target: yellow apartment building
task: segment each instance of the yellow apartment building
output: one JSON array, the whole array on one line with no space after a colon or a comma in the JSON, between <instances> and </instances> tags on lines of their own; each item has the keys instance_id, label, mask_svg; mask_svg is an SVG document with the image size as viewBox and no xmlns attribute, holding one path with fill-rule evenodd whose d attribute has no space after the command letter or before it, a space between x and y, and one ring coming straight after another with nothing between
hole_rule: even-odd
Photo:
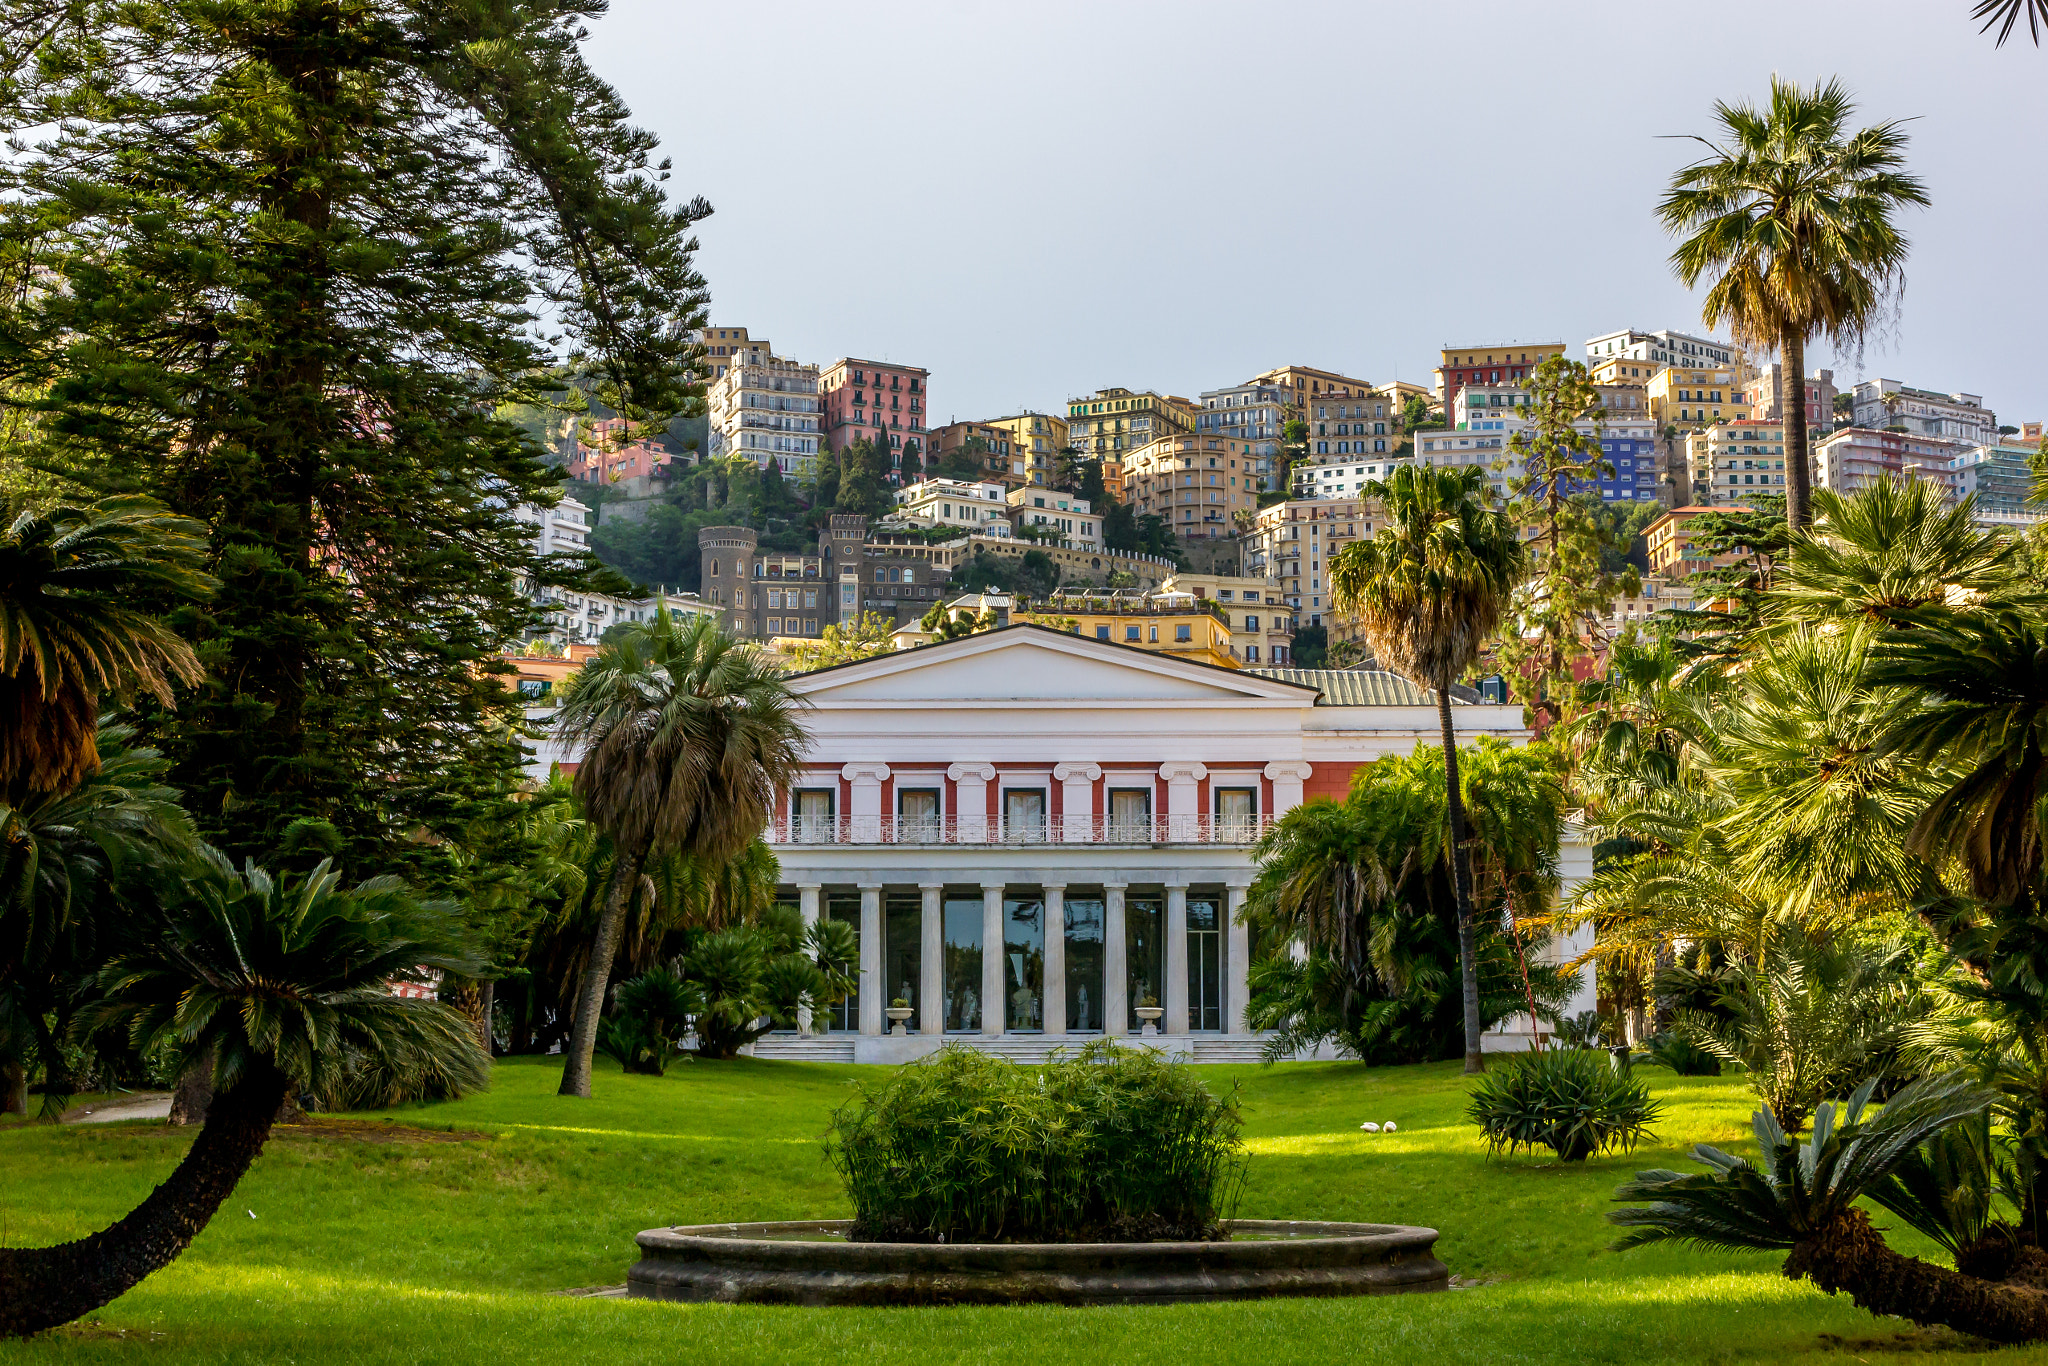
<instances>
[{"instance_id":1,"label":"yellow apartment building","mask_svg":"<svg viewBox=\"0 0 2048 1366\"><path fill-rule=\"evenodd\" d=\"M1164 517L1180 541L1237 535L1236 513L1257 511L1259 480L1254 443L1221 437L1176 435L1149 443L1129 453L1122 464L1128 502L1139 515L1154 514Z\"/></svg>"},{"instance_id":2,"label":"yellow apartment building","mask_svg":"<svg viewBox=\"0 0 2048 1366\"><path fill-rule=\"evenodd\" d=\"M1785 495L1784 422L1741 419L1714 424L1687 436L1687 448L1696 500L1720 508L1763 493Z\"/></svg>"},{"instance_id":3,"label":"yellow apartment building","mask_svg":"<svg viewBox=\"0 0 2048 1366\"><path fill-rule=\"evenodd\" d=\"M1061 595L1045 601L1019 618L1057 626L1083 636L1225 668L1243 666L1232 650L1232 629L1215 613L1197 604L1191 593L1162 591L1141 597Z\"/></svg>"},{"instance_id":4,"label":"yellow apartment building","mask_svg":"<svg viewBox=\"0 0 2048 1366\"><path fill-rule=\"evenodd\" d=\"M1194 432L1200 410L1199 404L1182 397L1113 387L1097 390L1094 395L1069 401L1068 442L1084 454L1108 457L1121 455L1166 437Z\"/></svg>"},{"instance_id":5,"label":"yellow apartment building","mask_svg":"<svg viewBox=\"0 0 2048 1366\"><path fill-rule=\"evenodd\" d=\"M1285 666L1291 657L1292 616L1278 579L1198 573L1175 573L1161 586L1165 592L1191 592L1198 601L1214 602L1216 611L1226 618L1231 631L1231 648L1236 658L1247 667Z\"/></svg>"},{"instance_id":6,"label":"yellow apartment building","mask_svg":"<svg viewBox=\"0 0 2048 1366\"><path fill-rule=\"evenodd\" d=\"M1590 364L1591 377L1596 384L1627 384L1645 386L1666 367L1662 363L1648 361L1639 357L1618 356L1601 359Z\"/></svg>"},{"instance_id":7,"label":"yellow apartment building","mask_svg":"<svg viewBox=\"0 0 2048 1366\"><path fill-rule=\"evenodd\" d=\"M1307 366L1287 365L1260 373L1248 383L1256 385L1270 385L1290 390L1293 404L1302 405L1319 398L1366 398L1374 392L1374 386L1368 381Z\"/></svg>"},{"instance_id":8,"label":"yellow apartment building","mask_svg":"<svg viewBox=\"0 0 2048 1366\"><path fill-rule=\"evenodd\" d=\"M1685 431L1725 421L1740 422L1750 419L1751 408L1732 368L1700 368L1668 366L1645 382L1651 414L1659 430L1675 426Z\"/></svg>"},{"instance_id":9,"label":"yellow apartment building","mask_svg":"<svg viewBox=\"0 0 2048 1366\"><path fill-rule=\"evenodd\" d=\"M1711 512L1750 511L1746 506L1715 507L1689 505L1676 508L1661 515L1644 530L1648 562L1653 575L1670 582L1679 582L1691 574L1734 563L1734 556L1710 557L1694 550L1686 530L1687 525L1700 515Z\"/></svg>"},{"instance_id":10,"label":"yellow apartment building","mask_svg":"<svg viewBox=\"0 0 2048 1366\"><path fill-rule=\"evenodd\" d=\"M1064 417L1028 411L1017 415L988 419L984 425L1009 433L1011 452L1024 458L1026 476L1031 484L1043 486L1051 483L1057 474L1059 453L1069 442L1069 424Z\"/></svg>"}]
</instances>

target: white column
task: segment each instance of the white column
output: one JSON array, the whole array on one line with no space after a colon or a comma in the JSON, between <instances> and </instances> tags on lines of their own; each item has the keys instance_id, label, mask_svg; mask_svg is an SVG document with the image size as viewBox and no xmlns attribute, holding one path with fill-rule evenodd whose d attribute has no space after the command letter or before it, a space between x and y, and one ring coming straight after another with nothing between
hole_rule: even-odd
<instances>
[{"instance_id":1,"label":"white column","mask_svg":"<svg viewBox=\"0 0 2048 1366\"><path fill-rule=\"evenodd\" d=\"M1129 1018L1126 911L1125 902L1126 883L1105 883L1104 1004L1104 1031L1111 1036L1127 1035Z\"/></svg>"},{"instance_id":2,"label":"white column","mask_svg":"<svg viewBox=\"0 0 2048 1366\"><path fill-rule=\"evenodd\" d=\"M1042 884L1044 939L1042 960L1043 968L1043 1026L1045 1034L1063 1036L1067 1033L1067 1005L1065 947L1064 884Z\"/></svg>"},{"instance_id":3,"label":"white column","mask_svg":"<svg viewBox=\"0 0 2048 1366\"><path fill-rule=\"evenodd\" d=\"M983 1035L1000 1035L1005 1031L1006 1019L1003 919L1003 896L1006 884L999 882L982 882L984 905L981 1025Z\"/></svg>"},{"instance_id":4,"label":"white column","mask_svg":"<svg viewBox=\"0 0 2048 1366\"><path fill-rule=\"evenodd\" d=\"M807 931L818 923L821 911L821 884L816 882L798 883L800 913L804 927ZM809 1006L800 1006L798 1013L798 1035L809 1034L812 1023L812 1015Z\"/></svg>"},{"instance_id":5,"label":"white column","mask_svg":"<svg viewBox=\"0 0 2048 1366\"><path fill-rule=\"evenodd\" d=\"M861 883L861 935L859 951L859 1029L864 1035L876 1036L882 1033L886 1000L886 985L883 967L882 883Z\"/></svg>"},{"instance_id":6,"label":"white column","mask_svg":"<svg viewBox=\"0 0 2048 1366\"><path fill-rule=\"evenodd\" d=\"M1312 774L1312 766L1304 760L1283 760L1268 763L1264 768L1264 776L1272 782L1273 794L1271 809L1267 814L1275 818L1284 815L1302 803L1304 782Z\"/></svg>"},{"instance_id":7,"label":"white column","mask_svg":"<svg viewBox=\"0 0 2048 1366\"><path fill-rule=\"evenodd\" d=\"M1167 885L1167 916L1164 990L1160 996L1165 1012L1162 1022L1167 1034L1184 1035L1189 1032L1187 941L1187 901L1184 881Z\"/></svg>"},{"instance_id":8,"label":"white column","mask_svg":"<svg viewBox=\"0 0 2048 1366\"><path fill-rule=\"evenodd\" d=\"M942 883L919 883L922 896L921 919L921 946L919 988L919 1027L922 1032L940 1036L944 1029L944 979Z\"/></svg>"},{"instance_id":9,"label":"white column","mask_svg":"<svg viewBox=\"0 0 2048 1366\"><path fill-rule=\"evenodd\" d=\"M1232 1034L1247 1033L1246 1010L1248 992L1249 928L1240 921L1248 890L1247 884L1228 885L1226 903L1227 910L1224 928L1226 963L1224 1014L1226 1032Z\"/></svg>"},{"instance_id":10,"label":"white column","mask_svg":"<svg viewBox=\"0 0 2048 1366\"><path fill-rule=\"evenodd\" d=\"M1103 776L1100 766L1093 763L1064 762L1055 766L1052 777L1062 785L1062 806L1061 835L1064 843L1083 843L1092 841L1094 796L1094 784Z\"/></svg>"},{"instance_id":11,"label":"white column","mask_svg":"<svg viewBox=\"0 0 2048 1366\"><path fill-rule=\"evenodd\" d=\"M1189 842L1197 838L1200 826L1199 783L1209 775L1204 764L1194 761L1172 761L1161 765L1159 772L1168 785L1168 838L1175 842Z\"/></svg>"},{"instance_id":12,"label":"white column","mask_svg":"<svg viewBox=\"0 0 2048 1366\"><path fill-rule=\"evenodd\" d=\"M948 767L947 776L955 785L954 813L957 842L964 844L982 844L988 840L988 823L986 814L987 784L995 778L996 769L989 763L955 763Z\"/></svg>"},{"instance_id":13,"label":"white column","mask_svg":"<svg viewBox=\"0 0 2048 1366\"><path fill-rule=\"evenodd\" d=\"M840 776L851 784L849 824L851 842L858 844L871 844L881 841L882 825L881 784L892 775L887 764L856 762L843 765Z\"/></svg>"}]
</instances>

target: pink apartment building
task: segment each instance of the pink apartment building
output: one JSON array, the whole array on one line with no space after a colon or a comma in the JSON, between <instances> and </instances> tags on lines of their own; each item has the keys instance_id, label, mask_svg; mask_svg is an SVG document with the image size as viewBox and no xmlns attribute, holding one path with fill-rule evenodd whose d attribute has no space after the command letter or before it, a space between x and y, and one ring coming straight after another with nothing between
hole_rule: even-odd
<instances>
[{"instance_id":1,"label":"pink apartment building","mask_svg":"<svg viewBox=\"0 0 2048 1366\"><path fill-rule=\"evenodd\" d=\"M928 370L918 367L842 357L823 371L820 387L823 403L821 434L830 450L842 450L854 442L886 437L899 470L905 442L915 441L921 457L928 447Z\"/></svg>"},{"instance_id":2,"label":"pink apartment building","mask_svg":"<svg viewBox=\"0 0 2048 1366\"><path fill-rule=\"evenodd\" d=\"M672 458L670 452L645 440L629 440L629 424L622 418L595 419L588 425L597 444L586 444L579 439L576 456L569 462L568 469L574 479L588 483L604 483L652 474L665 467Z\"/></svg>"}]
</instances>

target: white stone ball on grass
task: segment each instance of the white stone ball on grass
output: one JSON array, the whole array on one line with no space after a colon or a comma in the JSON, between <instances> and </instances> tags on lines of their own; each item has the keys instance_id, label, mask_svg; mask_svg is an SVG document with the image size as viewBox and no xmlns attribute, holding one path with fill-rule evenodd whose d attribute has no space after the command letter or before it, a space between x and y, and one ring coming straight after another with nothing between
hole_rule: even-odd
<instances>
[{"instance_id":1,"label":"white stone ball on grass","mask_svg":"<svg viewBox=\"0 0 2048 1366\"><path fill-rule=\"evenodd\" d=\"M1364 1122L1359 1127L1363 1131L1376 1133L1380 1131L1380 1126L1372 1122Z\"/></svg>"},{"instance_id":2,"label":"white stone ball on grass","mask_svg":"<svg viewBox=\"0 0 2048 1366\"><path fill-rule=\"evenodd\" d=\"M1396 1132L1397 1127L1394 1121L1387 1121L1381 1127L1383 1131L1389 1133Z\"/></svg>"}]
</instances>

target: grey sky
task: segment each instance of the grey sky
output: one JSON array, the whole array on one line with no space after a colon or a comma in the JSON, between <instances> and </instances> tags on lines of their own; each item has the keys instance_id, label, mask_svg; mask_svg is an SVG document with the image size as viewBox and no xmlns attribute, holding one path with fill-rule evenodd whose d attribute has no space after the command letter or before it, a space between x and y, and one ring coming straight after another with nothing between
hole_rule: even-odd
<instances>
[{"instance_id":1,"label":"grey sky","mask_svg":"<svg viewBox=\"0 0 2048 1366\"><path fill-rule=\"evenodd\" d=\"M1699 329L1697 302L1671 278L1651 204L1692 145L1657 135L1708 132L1715 98L1760 98L1773 69L1803 79L1839 74L1859 96L1862 123L1915 115L1911 156L1935 203L1905 219L1914 244L1900 326L1856 361L1810 352L1844 384L1864 374L1983 394L2005 423L2048 416L2041 323L2048 314L2048 52L1978 36L1964 0L1745 0L1693 7L1510 2L1366 4L1084 3L675 3L617 0L591 43L591 58L675 157L677 190L705 195L717 209L700 233L715 322L749 326L786 354L823 363L847 354L928 366L937 421L1059 408L1068 398L1112 383L1193 395L1286 362L1423 382L1442 344L1564 339L1578 356L1587 337L1621 327Z\"/></svg>"}]
</instances>

